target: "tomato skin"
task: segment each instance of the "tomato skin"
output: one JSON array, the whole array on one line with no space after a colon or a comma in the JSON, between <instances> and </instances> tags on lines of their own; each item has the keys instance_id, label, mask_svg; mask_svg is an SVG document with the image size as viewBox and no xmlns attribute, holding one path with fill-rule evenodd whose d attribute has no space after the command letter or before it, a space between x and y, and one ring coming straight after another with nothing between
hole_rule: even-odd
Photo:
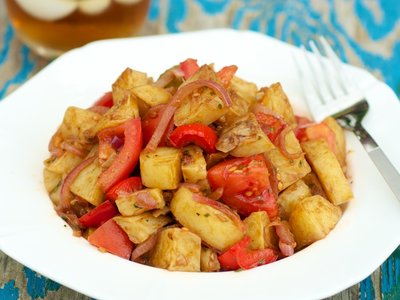
<instances>
[{"instance_id":1,"label":"tomato skin","mask_svg":"<svg viewBox=\"0 0 400 300\"><path fill-rule=\"evenodd\" d=\"M100 247L113 254L121 257L127 259L129 259L133 249L133 243L130 241L128 236L122 228L112 219L110 219L99 227L88 237L88 241L93 245L100 248Z\"/></svg>"},{"instance_id":2,"label":"tomato skin","mask_svg":"<svg viewBox=\"0 0 400 300\"><path fill-rule=\"evenodd\" d=\"M118 198L119 194L125 193L128 194L134 192L143 188L141 178L137 176L133 177L129 177L113 185L105 195L105 199L109 200L114 201Z\"/></svg>"},{"instance_id":3,"label":"tomato skin","mask_svg":"<svg viewBox=\"0 0 400 300\"><path fill-rule=\"evenodd\" d=\"M117 209L113 203L107 200L87 213L79 218L80 223L85 226L88 227L97 227L99 226L113 217L118 213Z\"/></svg>"},{"instance_id":4,"label":"tomato skin","mask_svg":"<svg viewBox=\"0 0 400 300\"><path fill-rule=\"evenodd\" d=\"M173 146L177 148L180 148L188 144L193 143L200 147L208 153L212 153L216 152L216 145L218 137L214 130L206 125L199 123L190 124L182 125L176 128L171 134L169 138Z\"/></svg>"},{"instance_id":5,"label":"tomato skin","mask_svg":"<svg viewBox=\"0 0 400 300\"><path fill-rule=\"evenodd\" d=\"M197 63L197 60L190 58L189 58L182 62L180 64L180 68L182 71L184 75L184 79L186 80L199 70L199 67Z\"/></svg>"},{"instance_id":6,"label":"tomato skin","mask_svg":"<svg viewBox=\"0 0 400 300\"><path fill-rule=\"evenodd\" d=\"M298 140L301 142L309 140L322 139L326 141L328 145L332 152L336 153L336 136L334 132L323 122L319 123L315 123L309 122L311 123L304 123L303 125L299 125L295 130L295 134ZM301 122L307 122L302 120Z\"/></svg>"},{"instance_id":7,"label":"tomato skin","mask_svg":"<svg viewBox=\"0 0 400 300\"><path fill-rule=\"evenodd\" d=\"M140 118L136 118L127 121L121 125L103 130L98 134L99 142L99 150L102 146L103 143L109 144L113 137L116 136L121 137L123 134L124 141L123 145L110 167L100 174L98 181L99 185L105 193L116 183L128 177L135 167L139 159L140 152L142 148L142 134Z\"/></svg>"},{"instance_id":8,"label":"tomato skin","mask_svg":"<svg viewBox=\"0 0 400 300\"><path fill-rule=\"evenodd\" d=\"M248 269L273 262L277 260L278 256L276 252L271 249L267 249L253 250L249 249L250 240L250 236L246 236L223 253L217 257L220 263L223 270L236 270L240 268L244 269Z\"/></svg>"},{"instance_id":9,"label":"tomato skin","mask_svg":"<svg viewBox=\"0 0 400 300\"><path fill-rule=\"evenodd\" d=\"M143 145L147 145L153 134L163 114L164 110L167 106L166 104L160 104L149 109L142 119L143 144ZM173 118L171 119L165 132L160 141L159 146L167 146L168 139L174 128Z\"/></svg>"},{"instance_id":10,"label":"tomato skin","mask_svg":"<svg viewBox=\"0 0 400 300\"><path fill-rule=\"evenodd\" d=\"M106 93L93 104L93 106L103 106L111 108L113 105L113 100L112 93L111 91Z\"/></svg>"},{"instance_id":11,"label":"tomato skin","mask_svg":"<svg viewBox=\"0 0 400 300\"><path fill-rule=\"evenodd\" d=\"M268 169L263 155L256 155L251 157L231 159L218 164L211 168L207 174L208 181L213 189L224 188L222 199L226 204L235 209L242 215L248 215L252 212L259 211L266 211L271 219L275 218L278 213L278 209L275 197L270 185Z\"/></svg>"},{"instance_id":12,"label":"tomato skin","mask_svg":"<svg viewBox=\"0 0 400 300\"><path fill-rule=\"evenodd\" d=\"M218 78L220 79L223 85L223 86L227 87L234 76L238 68L236 65L229 65L231 66L226 66L224 67L219 71L217 73Z\"/></svg>"},{"instance_id":13,"label":"tomato skin","mask_svg":"<svg viewBox=\"0 0 400 300\"><path fill-rule=\"evenodd\" d=\"M260 126L263 131L273 143L274 143L279 134L280 134L285 127L286 125L283 121L276 117L272 115L266 114L262 112L257 112L255 115L257 120L260 125Z\"/></svg>"}]
</instances>

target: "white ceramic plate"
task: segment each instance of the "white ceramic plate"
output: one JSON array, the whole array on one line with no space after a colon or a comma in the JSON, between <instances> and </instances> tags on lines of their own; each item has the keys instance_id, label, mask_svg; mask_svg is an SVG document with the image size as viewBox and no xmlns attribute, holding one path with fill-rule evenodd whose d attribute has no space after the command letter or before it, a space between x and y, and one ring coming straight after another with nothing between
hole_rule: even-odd
<instances>
[{"instance_id":1,"label":"white ceramic plate","mask_svg":"<svg viewBox=\"0 0 400 300\"><path fill-rule=\"evenodd\" d=\"M42 175L42 161L48 156L47 147L48 141L62 119L65 109L71 105L87 107L108 89L124 68L129 67L144 71L155 77L167 68L189 57L197 58L201 64L214 62L218 68L232 63L239 66L238 75L263 87L280 80L299 114L307 113L292 59L294 48L271 38L256 33L227 30L216 30L193 33L97 42L70 52L56 60L6 99L0 105L0 188L2 195L0 199L0 249L23 264L62 284L87 295L101 299L222 299L299 299L324 298L345 289L367 277L385 260L400 243L400 204L395 198L355 137L348 133L349 165L353 180L354 200L349 203L341 220L329 236L289 258L244 272L230 272L209 274L172 272L136 264L109 254L101 253L82 238L73 238L71 231L55 213L43 186ZM388 87L365 72L354 68L348 69L362 86L372 107L364 123L399 171L400 165L399 147L395 138L400 130L400 106L395 95Z\"/></svg>"}]
</instances>

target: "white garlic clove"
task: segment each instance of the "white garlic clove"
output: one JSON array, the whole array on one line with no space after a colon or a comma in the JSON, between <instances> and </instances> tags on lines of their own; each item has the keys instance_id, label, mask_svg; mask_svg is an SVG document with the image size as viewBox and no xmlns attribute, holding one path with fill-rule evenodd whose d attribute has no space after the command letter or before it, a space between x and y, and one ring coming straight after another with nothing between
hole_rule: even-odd
<instances>
[{"instance_id":1,"label":"white garlic clove","mask_svg":"<svg viewBox=\"0 0 400 300\"><path fill-rule=\"evenodd\" d=\"M48 21L53 21L61 19L69 15L73 12L78 8L78 2L69 0L15 0L25 12L34 17L41 20Z\"/></svg>"},{"instance_id":2,"label":"white garlic clove","mask_svg":"<svg viewBox=\"0 0 400 300\"><path fill-rule=\"evenodd\" d=\"M140 2L143 0L113 0L116 2L120 4L128 5L133 4L135 4Z\"/></svg>"},{"instance_id":3,"label":"white garlic clove","mask_svg":"<svg viewBox=\"0 0 400 300\"><path fill-rule=\"evenodd\" d=\"M79 9L82 13L90 15L94 15L99 14L106 10L109 6L110 5L112 0L88 0L84 1L80 1L79 4Z\"/></svg>"}]
</instances>

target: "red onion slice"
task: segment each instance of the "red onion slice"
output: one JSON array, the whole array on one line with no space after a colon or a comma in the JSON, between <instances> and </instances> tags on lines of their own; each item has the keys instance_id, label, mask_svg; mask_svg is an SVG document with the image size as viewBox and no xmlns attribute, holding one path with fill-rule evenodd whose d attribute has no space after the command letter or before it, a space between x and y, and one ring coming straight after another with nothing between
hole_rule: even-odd
<instances>
[{"instance_id":1,"label":"red onion slice","mask_svg":"<svg viewBox=\"0 0 400 300\"><path fill-rule=\"evenodd\" d=\"M219 84L213 81L201 79L191 82L180 87L174 95L169 103L165 109L157 127L154 132L150 140L143 151L148 152L153 152L157 147L168 126L169 123L181 101L195 90L202 87L207 87L213 89L221 98L228 108L232 103L229 95L225 89Z\"/></svg>"},{"instance_id":2,"label":"red onion slice","mask_svg":"<svg viewBox=\"0 0 400 300\"><path fill-rule=\"evenodd\" d=\"M157 242L158 236L158 232L149 237L148 239L141 243L136 246L131 255L131 260L134 261L135 261L142 256L148 252L153 249Z\"/></svg>"},{"instance_id":3,"label":"red onion slice","mask_svg":"<svg viewBox=\"0 0 400 300\"><path fill-rule=\"evenodd\" d=\"M277 138L277 145L281 152L286 158L291 159L296 159L300 157L301 157L302 153L301 149L299 152L295 153L289 153L286 148L286 135L292 130L290 127L286 126L281 132Z\"/></svg>"},{"instance_id":4,"label":"red onion slice","mask_svg":"<svg viewBox=\"0 0 400 300\"><path fill-rule=\"evenodd\" d=\"M69 210L70 208L70 203L71 197L70 188L72 184L81 171L91 163L95 160L96 156L93 156L83 161L73 169L72 170L65 178L63 182L61 188L60 195L61 201L60 199L59 209L61 212L65 212Z\"/></svg>"}]
</instances>

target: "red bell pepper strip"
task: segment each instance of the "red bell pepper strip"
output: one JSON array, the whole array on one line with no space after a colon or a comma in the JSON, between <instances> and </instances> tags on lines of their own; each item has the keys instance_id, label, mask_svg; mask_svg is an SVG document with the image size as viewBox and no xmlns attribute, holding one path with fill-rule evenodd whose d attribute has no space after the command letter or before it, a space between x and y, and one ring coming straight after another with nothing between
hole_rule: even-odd
<instances>
[{"instance_id":1,"label":"red bell pepper strip","mask_svg":"<svg viewBox=\"0 0 400 300\"><path fill-rule=\"evenodd\" d=\"M244 269L248 269L273 262L277 260L278 254L272 249L265 249L253 250L249 249L250 238L251 237L247 236L235 244L219 256L218 259L220 263L223 270L236 270L241 268Z\"/></svg>"},{"instance_id":2,"label":"red bell pepper strip","mask_svg":"<svg viewBox=\"0 0 400 300\"><path fill-rule=\"evenodd\" d=\"M113 203L108 200L107 200L87 213L79 218L80 223L86 227L97 227L101 225L113 217L118 214L117 208L116 208L114 203Z\"/></svg>"},{"instance_id":3,"label":"red bell pepper strip","mask_svg":"<svg viewBox=\"0 0 400 300\"><path fill-rule=\"evenodd\" d=\"M128 177L129 175L134 169L138 161L140 152L142 148L142 134L140 118L135 118L127 121L121 125L114 127L105 129L99 132L98 136L99 140L99 149L102 148L102 143L110 144L115 136L119 137L123 136L124 143L116 157L109 168L107 169L99 176L98 183L102 190L106 192L116 183Z\"/></svg>"},{"instance_id":4,"label":"red bell pepper strip","mask_svg":"<svg viewBox=\"0 0 400 300\"><path fill-rule=\"evenodd\" d=\"M93 106L103 106L111 108L113 105L113 100L112 93L111 91L106 93L93 104Z\"/></svg>"},{"instance_id":5,"label":"red bell pepper strip","mask_svg":"<svg viewBox=\"0 0 400 300\"><path fill-rule=\"evenodd\" d=\"M88 237L88 241L93 245L100 248L104 249L108 252L126 259L129 259L133 250L133 244L124 230L112 219L110 219L98 228Z\"/></svg>"},{"instance_id":6,"label":"red bell pepper strip","mask_svg":"<svg viewBox=\"0 0 400 300\"><path fill-rule=\"evenodd\" d=\"M231 66L226 66L224 67L219 71L217 73L218 78L220 79L224 87L227 87L234 76L238 68L236 65L229 65Z\"/></svg>"},{"instance_id":7,"label":"red bell pepper strip","mask_svg":"<svg viewBox=\"0 0 400 300\"><path fill-rule=\"evenodd\" d=\"M218 137L214 130L206 125L199 123L190 124L182 125L178 127L171 133L170 138L171 143L175 147L180 148L188 144L193 143L199 146L203 149L208 153L216 152L216 144Z\"/></svg>"},{"instance_id":8,"label":"red bell pepper strip","mask_svg":"<svg viewBox=\"0 0 400 300\"><path fill-rule=\"evenodd\" d=\"M190 58L189 58L182 62L180 64L180 68L182 71L184 75L184 79L186 80L199 70L199 67L197 63L197 60Z\"/></svg>"},{"instance_id":9,"label":"red bell pepper strip","mask_svg":"<svg viewBox=\"0 0 400 300\"><path fill-rule=\"evenodd\" d=\"M153 135L164 113L164 111L167 106L166 104L162 104L151 107L143 117L142 120L143 145L147 145L147 144ZM174 129L174 125L173 118L171 118L165 131L158 145L161 146L167 146L168 137Z\"/></svg>"},{"instance_id":10,"label":"red bell pepper strip","mask_svg":"<svg viewBox=\"0 0 400 300\"><path fill-rule=\"evenodd\" d=\"M119 182L110 188L108 192L106 193L105 198L106 199L114 201L121 195L124 194L129 194L138 190L140 190L144 187L142 185L141 178L139 177L129 177Z\"/></svg>"}]
</instances>

